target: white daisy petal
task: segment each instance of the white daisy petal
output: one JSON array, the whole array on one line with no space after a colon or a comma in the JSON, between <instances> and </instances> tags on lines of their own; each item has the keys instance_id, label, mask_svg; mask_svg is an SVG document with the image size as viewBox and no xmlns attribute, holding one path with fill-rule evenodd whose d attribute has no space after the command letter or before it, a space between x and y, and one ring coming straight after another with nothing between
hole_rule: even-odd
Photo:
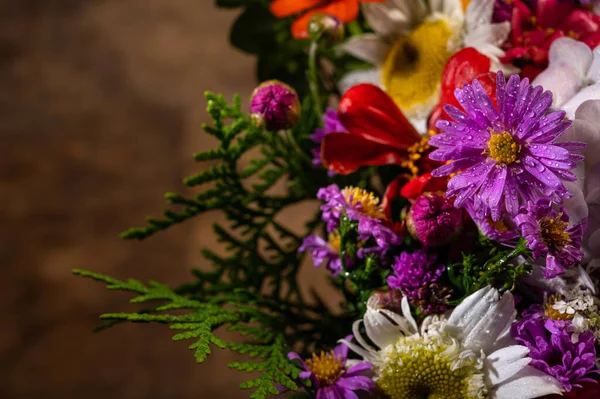
<instances>
[{"instance_id":1,"label":"white daisy petal","mask_svg":"<svg viewBox=\"0 0 600 399\"><path fill-rule=\"evenodd\" d=\"M516 375L497 386L490 394L490 399L531 399L553 394L560 394L562 390L557 380L550 376L528 365Z\"/></svg>"},{"instance_id":2,"label":"white daisy petal","mask_svg":"<svg viewBox=\"0 0 600 399\"><path fill-rule=\"evenodd\" d=\"M506 23L492 24L482 24L472 30L469 30L464 40L464 47L473 47L481 53L496 61L506 53L499 47L505 42L510 33L511 25L507 21Z\"/></svg>"},{"instance_id":3,"label":"white daisy petal","mask_svg":"<svg viewBox=\"0 0 600 399\"><path fill-rule=\"evenodd\" d=\"M563 37L554 41L550 47L548 57L550 65L557 63L565 63L573 69L579 79L583 79L586 75L586 73L592 64L593 58L593 54L589 47L582 42L567 37Z\"/></svg>"},{"instance_id":4,"label":"white daisy petal","mask_svg":"<svg viewBox=\"0 0 600 399\"><path fill-rule=\"evenodd\" d=\"M489 24L492 19L493 12L494 6L494 0L471 0L467 8L466 13L466 20L467 30L474 30L479 27L485 24Z\"/></svg>"},{"instance_id":5,"label":"white daisy petal","mask_svg":"<svg viewBox=\"0 0 600 399\"><path fill-rule=\"evenodd\" d=\"M589 210L582 190L582 186L580 186L575 182L565 182L565 187L571 192L572 196L564 201L564 206L569 216L571 222L576 224L581 222L585 218L589 216ZM582 167L577 169L583 169Z\"/></svg>"},{"instance_id":6,"label":"white daisy petal","mask_svg":"<svg viewBox=\"0 0 600 399\"><path fill-rule=\"evenodd\" d=\"M496 385L505 381L513 376L527 366L530 362L531 358L525 356L529 353L529 349L521 345L513 345L498 350L488 355L485 361L485 365L488 371L487 376L491 385Z\"/></svg>"},{"instance_id":7,"label":"white daisy petal","mask_svg":"<svg viewBox=\"0 0 600 399\"><path fill-rule=\"evenodd\" d=\"M376 34L365 34L352 37L340 46L341 50L369 63L376 65L382 64L389 49L389 45Z\"/></svg>"},{"instance_id":8,"label":"white daisy petal","mask_svg":"<svg viewBox=\"0 0 600 399\"><path fill-rule=\"evenodd\" d=\"M464 346L476 352L483 350L488 353L500 335L507 327L511 325L514 320L516 315L513 296L510 292L505 292L499 301L492 304L488 304L488 308L485 314L478 320L476 325L471 329L467 330L468 334L463 341Z\"/></svg>"},{"instance_id":9,"label":"white daisy petal","mask_svg":"<svg viewBox=\"0 0 600 399\"><path fill-rule=\"evenodd\" d=\"M364 323L365 329L370 340L380 348L383 348L395 342L404 335L400 333L398 326L394 325L389 319L377 310L367 309L364 318Z\"/></svg>"},{"instance_id":10,"label":"white daisy petal","mask_svg":"<svg viewBox=\"0 0 600 399\"><path fill-rule=\"evenodd\" d=\"M418 331L418 326L416 322L411 313L410 305L406 296L404 296L401 301L401 307L404 318L411 324L415 331Z\"/></svg>"},{"instance_id":11,"label":"white daisy petal","mask_svg":"<svg viewBox=\"0 0 600 399\"><path fill-rule=\"evenodd\" d=\"M368 23L375 32L387 40L392 40L408 32L419 24L427 16L427 9L423 0L413 0L409 1L401 0L390 0L380 3L363 3L362 6L363 13Z\"/></svg>"},{"instance_id":12,"label":"white daisy petal","mask_svg":"<svg viewBox=\"0 0 600 399\"><path fill-rule=\"evenodd\" d=\"M441 14L451 20L456 21L464 21L464 15L463 8L461 0L430 0L429 3L430 7L430 11L434 14Z\"/></svg>"},{"instance_id":13,"label":"white daisy petal","mask_svg":"<svg viewBox=\"0 0 600 399\"><path fill-rule=\"evenodd\" d=\"M580 105L575 114L575 119L584 120L588 122L593 124L596 128L600 129L600 118L597 117L600 113L600 101L596 100L593 100L584 102Z\"/></svg>"},{"instance_id":14,"label":"white daisy petal","mask_svg":"<svg viewBox=\"0 0 600 399\"><path fill-rule=\"evenodd\" d=\"M457 339L462 340L471 329L476 325L479 320L486 312L494 298L498 297L497 291L488 286L476 292L463 300L459 306L454 309L448 320L447 327L456 337Z\"/></svg>"},{"instance_id":15,"label":"white daisy petal","mask_svg":"<svg viewBox=\"0 0 600 399\"><path fill-rule=\"evenodd\" d=\"M338 88L342 93L346 92L349 88L362 83L368 83L376 85L381 87L380 71L376 68L372 68L370 69L353 71L343 76L338 83Z\"/></svg>"}]
</instances>

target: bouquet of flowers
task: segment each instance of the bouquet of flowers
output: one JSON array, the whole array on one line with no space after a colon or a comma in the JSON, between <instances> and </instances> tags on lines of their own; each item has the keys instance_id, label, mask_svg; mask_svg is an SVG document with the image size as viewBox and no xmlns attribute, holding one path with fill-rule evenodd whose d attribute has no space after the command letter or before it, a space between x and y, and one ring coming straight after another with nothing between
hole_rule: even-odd
<instances>
[{"instance_id":1,"label":"bouquet of flowers","mask_svg":"<svg viewBox=\"0 0 600 399\"><path fill-rule=\"evenodd\" d=\"M230 369L253 373L242 386L256 399L279 394L297 398L340 399L369 398L414 399L523 399L562 396L600 399L600 306L594 274L600 263L600 46L600 6L589 0L217 0L218 6L244 9L230 32L235 47L257 55L260 84L252 95L248 113L237 96L230 105L222 96L207 93L209 115L214 122L203 129L220 141L216 149L195 154L195 159L212 163L183 182L200 190L194 198L168 192L165 199L174 206L160 218L148 218L148 226L125 231L123 237L141 239L205 212L220 210L230 222L213 228L228 250L223 257L213 249L202 250L210 266L193 271L193 280L178 287L115 278L81 270L74 273L105 282L109 288L137 293L132 303L147 303L137 312L103 314L106 328L122 321L167 323L176 333L172 340L188 340L199 364L217 347L247 355L246 360L229 364ZM328 269L329 281L341 299L332 299L300 286L298 276L303 262ZM319 199L319 211L306 216L305 230L299 232L286 225L280 214L300 202ZM229 342L217 330L224 326L241 337Z\"/></svg>"}]
</instances>

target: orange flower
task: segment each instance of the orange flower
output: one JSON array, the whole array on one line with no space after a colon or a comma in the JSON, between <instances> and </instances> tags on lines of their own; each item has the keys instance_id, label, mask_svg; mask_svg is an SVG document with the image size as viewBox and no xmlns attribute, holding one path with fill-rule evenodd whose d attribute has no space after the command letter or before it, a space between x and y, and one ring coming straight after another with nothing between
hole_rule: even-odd
<instances>
[{"instance_id":1,"label":"orange flower","mask_svg":"<svg viewBox=\"0 0 600 399\"><path fill-rule=\"evenodd\" d=\"M291 30L293 37L297 39L303 39L308 38L308 25L311 18L316 14L328 14L337 17L344 23L348 23L356 19L359 14L359 2L381 2L385 0L274 0L270 6L270 10L275 16L280 18L304 12L304 14L298 17L292 25Z\"/></svg>"}]
</instances>

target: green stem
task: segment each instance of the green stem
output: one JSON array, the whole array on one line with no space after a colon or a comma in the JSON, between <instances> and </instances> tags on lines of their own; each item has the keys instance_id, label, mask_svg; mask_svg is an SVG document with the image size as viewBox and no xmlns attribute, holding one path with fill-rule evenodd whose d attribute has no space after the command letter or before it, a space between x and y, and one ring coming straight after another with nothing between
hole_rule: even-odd
<instances>
[{"instance_id":1,"label":"green stem","mask_svg":"<svg viewBox=\"0 0 600 399\"><path fill-rule=\"evenodd\" d=\"M318 50L318 40L314 40L311 44L309 49L308 72L309 87L313 98L314 105L314 109L317 115L318 119L319 127L322 122L322 117L323 113L321 105L321 100L319 90L319 78L317 62L318 60L317 54Z\"/></svg>"},{"instance_id":2,"label":"green stem","mask_svg":"<svg viewBox=\"0 0 600 399\"><path fill-rule=\"evenodd\" d=\"M347 24L347 27L349 32L352 36L359 35L363 34L363 31L358 21L355 20Z\"/></svg>"}]
</instances>

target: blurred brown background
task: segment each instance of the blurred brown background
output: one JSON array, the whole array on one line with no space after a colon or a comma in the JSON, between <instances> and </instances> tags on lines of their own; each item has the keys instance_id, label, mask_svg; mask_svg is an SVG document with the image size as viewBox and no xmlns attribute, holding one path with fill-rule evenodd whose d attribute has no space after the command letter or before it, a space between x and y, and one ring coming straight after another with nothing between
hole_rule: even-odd
<instances>
[{"instance_id":1,"label":"blurred brown background","mask_svg":"<svg viewBox=\"0 0 600 399\"><path fill-rule=\"evenodd\" d=\"M169 328L157 325L124 325L93 336L91 332L102 312L128 310L127 295L107 292L101 285L72 276L69 269L84 268L126 278L153 279L175 285L188 278L188 269L201 264L198 248L212 243L210 224L220 216L210 215L175 228L144 242L123 242L117 234L127 227L141 225L146 215L158 215L164 206L163 191L182 191L181 177L195 170L190 155L215 143L201 133L200 124L206 120L203 90L219 91L230 98L235 91L247 96L254 86L254 59L231 48L226 37L237 12L216 10L211 0L0 0L0 191L3 195L0 210L0 260L2 265L0 318L0 398L243 398L237 387L243 376L224 368L231 355L221 351L198 367L185 343L171 343Z\"/></svg>"}]
</instances>

